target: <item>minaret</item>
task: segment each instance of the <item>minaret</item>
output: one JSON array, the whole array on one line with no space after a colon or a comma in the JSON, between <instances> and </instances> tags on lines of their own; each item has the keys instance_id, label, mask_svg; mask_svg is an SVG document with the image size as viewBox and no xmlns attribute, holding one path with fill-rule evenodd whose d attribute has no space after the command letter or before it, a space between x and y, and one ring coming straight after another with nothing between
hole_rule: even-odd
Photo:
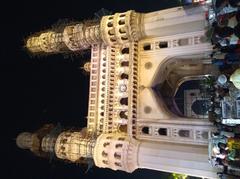
<instances>
[{"instance_id":1,"label":"minaret","mask_svg":"<svg viewBox=\"0 0 240 179\"><path fill-rule=\"evenodd\" d=\"M188 8L180 7L148 13L138 13L132 10L103 17L99 23L78 23L66 25L62 31L52 29L29 38L26 45L33 54L43 53L47 54L60 53L67 51L74 53L86 49L91 49L91 62L83 66L90 71L89 102L87 128L79 131L65 130L53 139L49 132L22 133L17 140L17 144L20 148L29 149L36 153L45 152L53 152L60 159L78 163L85 160L93 160L97 167L133 172L137 167L169 172L183 173L189 175L210 178L216 178L216 170L212 169L208 161L208 141L214 128L210 121L176 114L168 106L169 101L166 96L173 100L180 85L187 80L209 74L212 70L205 62L212 51L212 44L206 40L205 32L207 27L205 15L206 8L202 6L196 6ZM154 89L158 85L158 92Z\"/></svg>"},{"instance_id":2,"label":"minaret","mask_svg":"<svg viewBox=\"0 0 240 179\"><path fill-rule=\"evenodd\" d=\"M44 54L53 53L60 53L68 51L77 51L90 48L91 44L100 42L101 41L99 25L95 25L90 23L77 23L73 25L66 26L62 32L55 32L54 29L50 29L50 30L39 34L30 36L27 40L26 44L26 48L32 53L35 54L46 53Z\"/></svg>"},{"instance_id":3,"label":"minaret","mask_svg":"<svg viewBox=\"0 0 240 179\"><path fill-rule=\"evenodd\" d=\"M90 135L87 132L84 127L81 131L75 131L67 130L62 132L59 130L59 126L54 127L53 125L44 125L43 127L35 132L31 133L27 132L20 133L17 138L16 141L17 146L22 149L28 149L38 156L45 157L50 157L54 155L58 158L64 160L77 163L83 163L87 161L92 160L93 152L96 140L96 136Z\"/></svg>"},{"instance_id":4,"label":"minaret","mask_svg":"<svg viewBox=\"0 0 240 179\"><path fill-rule=\"evenodd\" d=\"M47 124L43 126L43 127L36 131L32 133L26 132L21 133L17 136L16 143L19 148L23 149L27 149L31 151L36 155L42 157L50 157L50 153L51 155L54 151L54 148L56 139L56 135L55 135L51 133L55 130L55 126L51 124Z\"/></svg>"},{"instance_id":5,"label":"minaret","mask_svg":"<svg viewBox=\"0 0 240 179\"><path fill-rule=\"evenodd\" d=\"M82 161L80 160L85 160L89 159L90 160L92 159L93 149L95 145L95 141L96 139L94 136L90 135L84 130L80 131L65 131L60 134L57 139L55 146L55 151L56 157L64 160L68 160L72 162L76 162L78 163Z\"/></svg>"}]
</instances>

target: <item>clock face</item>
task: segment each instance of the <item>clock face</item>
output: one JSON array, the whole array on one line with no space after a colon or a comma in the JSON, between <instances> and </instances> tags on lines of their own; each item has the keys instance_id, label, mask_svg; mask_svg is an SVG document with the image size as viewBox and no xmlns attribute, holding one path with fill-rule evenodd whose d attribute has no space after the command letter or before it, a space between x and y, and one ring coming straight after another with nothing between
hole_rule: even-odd
<instances>
[{"instance_id":1,"label":"clock face","mask_svg":"<svg viewBox=\"0 0 240 179\"><path fill-rule=\"evenodd\" d=\"M127 90L127 86L125 84L121 84L119 88L120 92L126 92Z\"/></svg>"}]
</instances>

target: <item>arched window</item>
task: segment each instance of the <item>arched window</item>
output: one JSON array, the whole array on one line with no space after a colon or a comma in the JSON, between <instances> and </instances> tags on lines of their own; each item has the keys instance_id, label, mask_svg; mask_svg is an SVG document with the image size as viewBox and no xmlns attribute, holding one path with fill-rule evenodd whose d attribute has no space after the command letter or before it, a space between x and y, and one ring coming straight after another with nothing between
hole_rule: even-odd
<instances>
[{"instance_id":1,"label":"arched window","mask_svg":"<svg viewBox=\"0 0 240 179\"><path fill-rule=\"evenodd\" d=\"M128 79L128 74L124 73L122 73L120 77L122 79Z\"/></svg>"},{"instance_id":2,"label":"arched window","mask_svg":"<svg viewBox=\"0 0 240 179\"><path fill-rule=\"evenodd\" d=\"M126 139L123 137L119 137L118 140L120 141L124 141Z\"/></svg>"},{"instance_id":3,"label":"arched window","mask_svg":"<svg viewBox=\"0 0 240 179\"><path fill-rule=\"evenodd\" d=\"M122 132L128 133L127 132L127 125L120 125L119 127L119 131Z\"/></svg>"},{"instance_id":4,"label":"arched window","mask_svg":"<svg viewBox=\"0 0 240 179\"><path fill-rule=\"evenodd\" d=\"M146 127L146 126L142 128L142 133L145 134L149 134L149 127Z\"/></svg>"},{"instance_id":5,"label":"arched window","mask_svg":"<svg viewBox=\"0 0 240 179\"><path fill-rule=\"evenodd\" d=\"M151 50L151 44L149 43L147 43L143 45L144 52L145 51Z\"/></svg>"},{"instance_id":6,"label":"arched window","mask_svg":"<svg viewBox=\"0 0 240 179\"><path fill-rule=\"evenodd\" d=\"M128 116L126 114L127 111L120 111L119 115L120 117L120 118L124 119L128 119Z\"/></svg>"},{"instance_id":7,"label":"arched window","mask_svg":"<svg viewBox=\"0 0 240 179\"><path fill-rule=\"evenodd\" d=\"M115 148L122 148L123 146L123 144L117 144L116 143Z\"/></svg>"},{"instance_id":8,"label":"arched window","mask_svg":"<svg viewBox=\"0 0 240 179\"><path fill-rule=\"evenodd\" d=\"M127 97L125 98L121 98L120 100L120 104L123 105L128 105L128 98Z\"/></svg>"},{"instance_id":9,"label":"arched window","mask_svg":"<svg viewBox=\"0 0 240 179\"><path fill-rule=\"evenodd\" d=\"M126 47L122 49L121 53L124 54L129 54L129 48L126 48Z\"/></svg>"},{"instance_id":10,"label":"arched window","mask_svg":"<svg viewBox=\"0 0 240 179\"><path fill-rule=\"evenodd\" d=\"M121 159L121 155L119 153L115 152L114 154L114 158L120 160Z\"/></svg>"},{"instance_id":11,"label":"arched window","mask_svg":"<svg viewBox=\"0 0 240 179\"><path fill-rule=\"evenodd\" d=\"M111 22L112 21L108 22L107 26L109 27L113 27L113 23Z\"/></svg>"},{"instance_id":12,"label":"arched window","mask_svg":"<svg viewBox=\"0 0 240 179\"><path fill-rule=\"evenodd\" d=\"M129 66L129 62L127 61L123 61L122 63L121 61L121 66L124 67L128 67Z\"/></svg>"},{"instance_id":13,"label":"arched window","mask_svg":"<svg viewBox=\"0 0 240 179\"><path fill-rule=\"evenodd\" d=\"M160 42L159 43L159 48L167 48L168 46L168 42L166 41L162 41Z\"/></svg>"},{"instance_id":14,"label":"arched window","mask_svg":"<svg viewBox=\"0 0 240 179\"><path fill-rule=\"evenodd\" d=\"M120 25L124 25L125 24L125 20L124 19L120 19L118 23Z\"/></svg>"},{"instance_id":15,"label":"arched window","mask_svg":"<svg viewBox=\"0 0 240 179\"><path fill-rule=\"evenodd\" d=\"M103 158L104 157L107 157L108 155L109 154L104 151L102 153Z\"/></svg>"},{"instance_id":16,"label":"arched window","mask_svg":"<svg viewBox=\"0 0 240 179\"><path fill-rule=\"evenodd\" d=\"M167 136L167 128L159 128L158 133L160 134L158 135Z\"/></svg>"},{"instance_id":17,"label":"arched window","mask_svg":"<svg viewBox=\"0 0 240 179\"><path fill-rule=\"evenodd\" d=\"M109 144L111 143L107 142L102 145L105 147L111 145Z\"/></svg>"},{"instance_id":18,"label":"arched window","mask_svg":"<svg viewBox=\"0 0 240 179\"><path fill-rule=\"evenodd\" d=\"M209 132L205 131L204 132L203 131L201 135L203 139L208 139L208 133Z\"/></svg>"},{"instance_id":19,"label":"arched window","mask_svg":"<svg viewBox=\"0 0 240 179\"><path fill-rule=\"evenodd\" d=\"M190 131L188 130L179 130L178 134L179 134L180 137L187 137L185 138L190 137Z\"/></svg>"},{"instance_id":20,"label":"arched window","mask_svg":"<svg viewBox=\"0 0 240 179\"><path fill-rule=\"evenodd\" d=\"M106 165L108 165L108 161L106 160L101 161Z\"/></svg>"},{"instance_id":21,"label":"arched window","mask_svg":"<svg viewBox=\"0 0 240 179\"><path fill-rule=\"evenodd\" d=\"M121 167L121 163L117 162L115 162L115 165L119 167Z\"/></svg>"}]
</instances>

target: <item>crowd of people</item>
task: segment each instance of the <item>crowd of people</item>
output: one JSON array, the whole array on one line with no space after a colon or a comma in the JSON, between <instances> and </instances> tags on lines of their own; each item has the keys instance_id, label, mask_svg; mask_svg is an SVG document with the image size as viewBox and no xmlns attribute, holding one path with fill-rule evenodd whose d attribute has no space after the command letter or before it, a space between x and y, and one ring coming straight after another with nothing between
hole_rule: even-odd
<instances>
[{"instance_id":1,"label":"crowd of people","mask_svg":"<svg viewBox=\"0 0 240 179\"><path fill-rule=\"evenodd\" d=\"M212 82L209 88L209 93L211 93L211 106L209 109L209 120L213 122L217 129L217 131L213 133L209 145L210 162L211 162L213 166L222 170L218 173L221 178L240 178L240 115L238 115L237 102L240 98L240 0L214 0L210 6L210 10L207 17L209 24L208 36L213 45L213 52L211 55L212 64L218 68L220 75L212 80ZM234 109L231 109L229 114L224 113L224 106L223 100L227 104L231 104ZM225 107L229 109L229 106Z\"/></svg>"}]
</instances>

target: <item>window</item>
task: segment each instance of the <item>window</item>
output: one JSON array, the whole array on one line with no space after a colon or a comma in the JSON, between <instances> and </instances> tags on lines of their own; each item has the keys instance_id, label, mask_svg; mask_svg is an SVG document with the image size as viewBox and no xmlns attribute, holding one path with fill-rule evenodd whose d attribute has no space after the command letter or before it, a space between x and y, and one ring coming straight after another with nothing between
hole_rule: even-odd
<instances>
[{"instance_id":1,"label":"window","mask_svg":"<svg viewBox=\"0 0 240 179\"><path fill-rule=\"evenodd\" d=\"M103 144L103 147L109 146L110 144L111 143L107 142Z\"/></svg>"},{"instance_id":2,"label":"window","mask_svg":"<svg viewBox=\"0 0 240 179\"><path fill-rule=\"evenodd\" d=\"M106 165L108 165L108 161L104 160L102 162Z\"/></svg>"},{"instance_id":3,"label":"window","mask_svg":"<svg viewBox=\"0 0 240 179\"><path fill-rule=\"evenodd\" d=\"M123 36L122 35L121 40L128 40L127 36Z\"/></svg>"},{"instance_id":4,"label":"window","mask_svg":"<svg viewBox=\"0 0 240 179\"><path fill-rule=\"evenodd\" d=\"M129 54L129 48L126 48L126 47L122 49L121 53L124 54Z\"/></svg>"},{"instance_id":5,"label":"window","mask_svg":"<svg viewBox=\"0 0 240 179\"><path fill-rule=\"evenodd\" d=\"M122 73L120 77L122 79L128 79L128 75L126 73Z\"/></svg>"},{"instance_id":6,"label":"window","mask_svg":"<svg viewBox=\"0 0 240 179\"><path fill-rule=\"evenodd\" d=\"M123 144L117 144L116 143L115 148L122 148Z\"/></svg>"},{"instance_id":7,"label":"window","mask_svg":"<svg viewBox=\"0 0 240 179\"><path fill-rule=\"evenodd\" d=\"M119 131L122 132L127 133L127 125L120 125L119 127Z\"/></svg>"},{"instance_id":8,"label":"window","mask_svg":"<svg viewBox=\"0 0 240 179\"><path fill-rule=\"evenodd\" d=\"M128 119L128 116L126 114L127 111L121 111L119 114L120 118L124 119Z\"/></svg>"},{"instance_id":9,"label":"window","mask_svg":"<svg viewBox=\"0 0 240 179\"><path fill-rule=\"evenodd\" d=\"M123 137L119 137L118 140L120 141L124 141L126 139Z\"/></svg>"},{"instance_id":10,"label":"window","mask_svg":"<svg viewBox=\"0 0 240 179\"><path fill-rule=\"evenodd\" d=\"M115 165L119 167L121 167L121 163L117 162L115 162Z\"/></svg>"},{"instance_id":11,"label":"window","mask_svg":"<svg viewBox=\"0 0 240 179\"><path fill-rule=\"evenodd\" d=\"M167 136L167 128L159 128L158 133L160 134L158 135Z\"/></svg>"},{"instance_id":12,"label":"window","mask_svg":"<svg viewBox=\"0 0 240 179\"><path fill-rule=\"evenodd\" d=\"M190 137L190 131L188 130L179 130L178 134L179 134L180 137Z\"/></svg>"},{"instance_id":13,"label":"window","mask_svg":"<svg viewBox=\"0 0 240 179\"><path fill-rule=\"evenodd\" d=\"M118 23L120 25L124 25L125 24L125 20L124 19L120 19Z\"/></svg>"},{"instance_id":14,"label":"window","mask_svg":"<svg viewBox=\"0 0 240 179\"><path fill-rule=\"evenodd\" d=\"M121 159L121 155L120 154L115 152L114 154L114 158L117 159Z\"/></svg>"},{"instance_id":15,"label":"window","mask_svg":"<svg viewBox=\"0 0 240 179\"><path fill-rule=\"evenodd\" d=\"M167 48L168 46L168 42L166 41L161 42L159 44L159 48Z\"/></svg>"},{"instance_id":16,"label":"window","mask_svg":"<svg viewBox=\"0 0 240 179\"><path fill-rule=\"evenodd\" d=\"M127 32L126 31L125 28L121 28L120 27L119 32L123 34Z\"/></svg>"},{"instance_id":17,"label":"window","mask_svg":"<svg viewBox=\"0 0 240 179\"><path fill-rule=\"evenodd\" d=\"M128 98L121 98L120 100L120 104L123 105L128 105Z\"/></svg>"},{"instance_id":18,"label":"window","mask_svg":"<svg viewBox=\"0 0 240 179\"><path fill-rule=\"evenodd\" d=\"M113 23L112 22L108 22L107 26L109 27L113 27Z\"/></svg>"},{"instance_id":19,"label":"window","mask_svg":"<svg viewBox=\"0 0 240 179\"><path fill-rule=\"evenodd\" d=\"M208 133L209 132L205 131L204 132L203 131L201 135L203 139L208 139Z\"/></svg>"},{"instance_id":20,"label":"window","mask_svg":"<svg viewBox=\"0 0 240 179\"><path fill-rule=\"evenodd\" d=\"M96 80L97 78L97 76L92 76L92 80Z\"/></svg>"},{"instance_id":21,"label":"window","mask_svg":"<svg viewBox=\"0 0 240 179\"><path fill-rule=\"evenodd\" d=\"M151 50L151 44L149 43L147 43L143 45L144 52L145 51Z\"/></svg>"},{"instance_id":22,"label":"window","mask_svg":"<svg viewBox=\"0 0 240 179\"><path fill-rule=\"evenodd\" d=\"M112 29L108 31L108 33L110 36L114 35L114 30Z\"/></svg>"},{"instance_id":23,"label":"window","mask_svg":"<svg viewBox=\"0 0 240 179\"><path fill-rule=\"evenodd\" d=\"M102 155L103 157L107 157L109 155L104 151L103 150Z\"/></svg>"},{"instance_id":24,"label":"window","mask_svg":"<svg viewBox=\"0 0 240 179\"><path fill-rule=\"evenodd\" d=\"M189 44L188 38L183 38L185 39L179 39L178 43L180 47L181 46L184 46Z\"/></svg>"},{"instance_id":25,"label":"window","mask_svg":"<svg viewBox=\"0 0 240 179\"><path fill-rule=\"evenodd\" d=\"M129 66L129 62L127 61L123 61L122 63L121 61L121 66L124 67L128 67Z\"/></svg>"},{"instance_id":26,"label":"window","mask_svg":"<svg viewBox=\"0 0 240 179\"><path fill-rule=\"evenodd\" d=\"M115 42L117 40L114 38L110 38L111 43L112 42Z\"/></svg>"},{"instance_id":27,"label":"window","mask_svg":"<svg viewBox=\"0 0 240 179\"><path fill-rule=\"evenodd\" d=\"M149 127L146 127L146 126L142 128L142 133L145 134L149 134Z\"/></svg>"}]
</instances>

